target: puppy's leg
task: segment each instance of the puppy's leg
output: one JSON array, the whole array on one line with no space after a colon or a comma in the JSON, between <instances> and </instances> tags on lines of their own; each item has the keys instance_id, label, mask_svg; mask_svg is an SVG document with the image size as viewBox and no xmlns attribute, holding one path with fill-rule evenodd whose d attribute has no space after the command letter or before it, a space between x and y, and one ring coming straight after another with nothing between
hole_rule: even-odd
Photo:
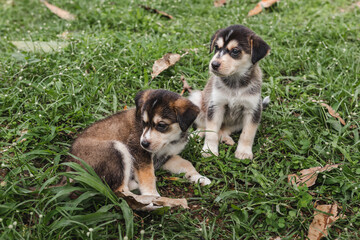
<instances>
[{"instance_id":1,"label":"puppy's leg","mask_svg":"<svg viewBox=\"0 0 360 240\"><path fill-rule=\"evenodd\" d=\"M115 189L115 193L116 191L125 192L130 192L129 187L129 183L131 175L131 171L133 163L132 157L126 146L122 143L118 141L113 141L113 146L118 152L118 156L119 154L122 158L123 170L123 177L124 175L123 181L121 185Z\"/></svg>"},{"instance_id":2,"label":"puppy's leg","mask_svg":"<svg viewBox=\"0 0 360 240\"><path fill-rule=\"evenodd\" d=\"M220 141L226 144L226 145L233 146L235 143L233 139L231 138L230 133L231 135L231 130L227 128L222 128L221 130L220 128L219 135Z\"/></svg>"},{"instance_id":3,"label":"puppy's leg","mask_svg":"<svg viewBox=\"0 0 360 240\"><path fill-rule=\"evenodd\" d=\"M185 173L185 177L191 181L192 182L199 183L203 186L208 185L212 182L208 178L199 174L194 167L189 161L184 159L177 155L173 155L162 167L163 169L176 174Z\"/></svg>"},{"instance_id":4,"label":"puppy's leg","mask_svg":"<svg viewBox=\"0 0 360 240\"><path fill-rule=\"evenodd\" d=\"M141 195L150 195L159 196L161 195L157 192L156 185L156 180L153 162L151 160L151 163L146 164L142 164L134 169L134 171L139 187L139 189L141 193Z\"/></svg>"},{"instance_id":5,"label":"puppy's leg","mask_svg":"<svg viewBox=\"0 0 360 240\"><path fill-rule=\"evenodd\" d=\"M240 136L237 148L235 153L235 157L239 159L251 159L253 158L252 147L253 143L259 123L254 121L253 122L253 118L252 114L245 114L243 118L243 127L242 132Z\"/></svg>"},{"instance_id":6,"label":"puppy's leg","mask_svg":"<svg viewBox=\"0 0 360 240\"><path fill-rule=\"evenodd\" d=\"M208 108L206 123L206 128L205 139L203 149L203 157L207 157L211 156L211 151L214 155L218 156L218 150L219 136L218 134L223 121L225 110L224 106L219 105L215 105L211 103L210 104Z\"/></svg>"}]
</instances>

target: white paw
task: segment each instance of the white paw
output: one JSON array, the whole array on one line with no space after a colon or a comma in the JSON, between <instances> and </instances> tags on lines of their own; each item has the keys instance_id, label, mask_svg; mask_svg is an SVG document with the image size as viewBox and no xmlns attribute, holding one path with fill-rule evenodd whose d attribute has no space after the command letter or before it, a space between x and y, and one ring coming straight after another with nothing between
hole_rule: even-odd
<instances>
[{"instance_id":1,"label":"white paw","mask_svg":"<svg viewBox=\"0 0 360 240\"><path fill-rule=\"evenodd\" d=\"M205 157L211 157L212 155L212 154L216 156L220 155L219 154L218 151L218 147L216 146L217 147L213 146L211 147L207 145L204 145L203 149L202 150L202 156Z\"/></svg>"},{"instance_id":2,"label":"white paw","mask_svg":"<svg viewBox=\"0 0 360 240\"><path fill-rule=\"evenodd\" d=\"M253 155L251 147L244 147L238 146L238 147L235 153L235 157L239 159L252 159L253 157Z\"/></svg>"},{"instance_id":3,"label":"white paw","mask_svg":"<svg viewBox=\"0 0 360 240\"><path fill-rule=\"evenodd\" d=\"M235 143L233 139L229 136L222 136L221 138L221 142L225 143L226 145L233 146Z\"/></svg>"},{"instance_id":4,"label":"white paw","mask_svg":"<svg viewBox=\"0 0 360 240\"><path fill-rule=\"evenodd\" d=\"M197 183L198 183L203 186L205 186L211 184L211 180L204 176L197 174L199 175L194 175L190 176L189 180L192 182Z\"/></svg>"}]
</instances>

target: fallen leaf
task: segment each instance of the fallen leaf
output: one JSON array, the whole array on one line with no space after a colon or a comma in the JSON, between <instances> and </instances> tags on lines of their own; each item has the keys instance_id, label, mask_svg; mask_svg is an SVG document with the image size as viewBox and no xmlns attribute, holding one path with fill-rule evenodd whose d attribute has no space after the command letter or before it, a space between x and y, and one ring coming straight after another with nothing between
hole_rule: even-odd
<instances>
[{"instance_id":1,"label":"fallen leaf","mask_svg":"<svg viewBox=\"0 0 360 240\"><path fill-rule=\"evenodd\" d=\"M51 42L31 41L12 41L11 43L17 47L20 50L28 52L43 52L48 53L57 51L57 50L65 48L70 43L63 42L49 41Z\"/></svg>"},{"instance_id":2,"label":"fallen leaf","mask_svg":"<svg viewBox=\"0 0 360 240\"><path fill-rule=\"evenodd\" d=\"M128 108L126 104L123 109L123 110L127 110Z\"/></svg>"},{"instance_id":3,"label":"fallen leaf","mask_svg":"<svg viewBox=\"0 0 360 240\"><path fill-rule=\"evenodd\" d=\"M62 33L57 35L57 37L62 38L60 39L68 40L70 37L70 33L67 31L66 31Z\"/></svg>"},{"instance_id":4,"label":"fallen leaf","mask_svg":"<svg viewBox=\"0 0 360 240\"><path fill-rule=\"evenodd\" d=\"M187 202L187 200L183 198L181 199L174 199L163 197L147 195L137 195L130 192L115 192L116 195L124 199L132 209L137 210L150 211L163 207L184 207L182 208L187 209L189 208Z\"/></svg>"},{"instance_id":5,"label":"fallen leaf","mask_svg":"<svg viewBox=\"0 0 360 240\"><path fill-rule=\"evenodd\" d=\"M335 204L329 205L319 205L315 208L319 211L314 210L314 218L312 222L309 227L308 238L308 239L313 240L319 240L323 237L326 237L328 234L327 229L330 228L331 224L341 217L336 215L338 215L338 206L335 202ZM327 213L329 214L324 214Z\"/></svg>"},{"instance_id":6,"label":"fallen leaf","mask_svg":"<svg viewBox=\"0 0 360 240\"><path fill-rule=\"evenodd\" d=\"M226 0L215 0L214 3L215 8L216 7L220 7L225 5L226 4Z\"/></svg>"},{"instance_id":7,"label":"fallen leaf","mask_svg":"<svg viewBox=\"0 0 360 240\"><path fill-rule=\"evenodd\" d=\"M179 180L179 177L163 177L164 180L177 181Z\"/></svg>"},{"instance_id":8,"label":"fallen leaf","mask_svg":"<svg viewBox=\"0 0 360 240\"><path fill-rule=\"evenodd\" d=\"M162 72L172 66L177 62L179 61L181 57L179 54L167 53L160 59L156 60L152 68L153 72L151 74L153 79L157 76Z\"/></svg>"},{"instance_id":9,"label":"fallen leaf","mask_svg":"<svg viewBox=\"0 0 360 240\"><path fill-rule=\"evenodd\" d=\"M301 176L296 175L298 174L292 174L288 175L288 182L293 184L299 186L303 184L307 185L307 187L313 186L315 183L317 179L318 173L331 170L338 167L338 166L342 164L327 165L324 167L315 167L307 169L302 170L300 171L301 175Z\"/></svg>"},{"instance_id":10,"label":"fallen leaf","mask_svg":"<svg viewBox=\"0 0 360 240\"><path fill-rule=\"evenodd\" d=\"M264 8L268 8L277 2L281 0L263 0L259 2L255 7L255 8L249 11L248 16L253 16L260 13Z\"/></svg>"},{"instance_id":11,"label":"fallen leaf","mask_svg":"<svg viewBox=\"0 0 360 240\"><path fill-rule=\"evenodd\" d=\"M184 76L182 74L181 76L181 80L183 83L183 89L181 93L180 92L181 97L185 92L186 91L188 91L190 93L192 92L192 88L191 87L187 82Z\"/></svg>"},{"instance_id":12,"label":"fallen leaf","mask_svg":"<svg viewBox=\"0 0 360 240\"><path fill-rule=\"evenodd\" d=\"M173 16L170 15L165 12L149 7L150 6L141 5L141 7L150 12L159 14L160 15L169 19L173 19Z\"/></svg>"},{"instance_id":13,"label":"fallen leaf","mask_svg":"<svg viewBox=\"0 0 360 240\"><path fill-rule=\"evenodd\" d=\"M340 124L346 125L345 121L341 118L339 114L335 112L335 111L332 107L327 104L323 103L321 103L319 104L327 108L328 111L330 115L338 119L340 119L338 120L342 123Z\"/></svg>"},{"instance_id":14,"label":"fallen leaf","mask_svg":"<svg viewBox=\"0 0 360 240\"><path fill-rule=\"evenodd\" d=\"M41 0L49 10L61 18L67 20L72 21L70 20L75 20L76 18L75 16L67 11L60 8L56 6L51 4L44 0Z\"/></svg>"}]
</instances>

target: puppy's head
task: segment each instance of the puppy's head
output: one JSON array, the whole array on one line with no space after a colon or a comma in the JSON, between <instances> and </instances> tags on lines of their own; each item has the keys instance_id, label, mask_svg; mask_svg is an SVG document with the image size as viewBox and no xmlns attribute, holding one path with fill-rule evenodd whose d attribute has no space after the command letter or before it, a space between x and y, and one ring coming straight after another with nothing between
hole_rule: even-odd
<instances>
[{"instance_id":1,"label":"puppy's head","mask_svg":"<svg viewBox=\"0 0 360 240\"><path fill-rule=\"evenodd\" d=\"M215 54L211 60L209 66L211 72L218 76L223 77L232 76L230 75L238 74L242 75L246 73L249 68L267 55L270 50L269 45L253 32L249 29L241 25L232 25L227 28L218 30L212 37L210 47L210 53L215 50Z\"/></svg>"},{"instance_id":2,"label":"puppy's head","mask_svg":"<svg viewBox=\"0 0 360 240\"><path fill-rule=\"evenodd\" d=\"M177 94L166 90L146 90L138 93L135 99L136 107L137 121L141 122L143 131L140 140L140 145L147 151L155 153L161 150L168 144L181 139L182 133L187 131L196 118L199 112L199 108L186 98L184 98Z\"/></svg>"}]
</instances>

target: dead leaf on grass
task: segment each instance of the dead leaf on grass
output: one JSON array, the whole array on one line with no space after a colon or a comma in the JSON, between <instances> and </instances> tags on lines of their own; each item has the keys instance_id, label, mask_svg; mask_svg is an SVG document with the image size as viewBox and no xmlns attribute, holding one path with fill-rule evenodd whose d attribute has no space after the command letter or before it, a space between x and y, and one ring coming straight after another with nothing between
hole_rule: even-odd
<instances>
[{"instance_id":1,"label":"dead leaf on grass","mask_svg":"<svg viewBox=\"0 0 360 240\"><path fill-rule=\"evenodd\" d=\"M215 8L216 7L220 7L225 5L226 4L226 0L215 0L214 3Z\"/></svg>"},{"instance_id":2,"label":"dead leaf on grass","mask_svg":"<svg viewBox=\"0 0 360 240\"><path fill-rule=\"evenodd\" d=\"M11 43L17 47L20 50L28 52L43 52L47 53L54 52L61 49L65 48L70 43L63 42L49 41L51 42L33 41L12 41Z\"/></svg>"},{"instance_id":3,"label":"dead leaf on grass","mask_svg":"<svg viewBox=\"0 0 360 240\"><path fill-rule=\"evenodd\" d=\"M173 16L169 15L171 14L168 14L165 12L152 8L148 6L143 5L139 5L143 8L148 11L152 13L156 13L162 16L163 17L165 17L169 19L173 19Z\"/></svg>"},{"instance_id":4,"label":"dead leaf on grass","mask_svg":"<svg viewBox=\"0 0 360 240\"><path fill-rule=\"evenodd\" d=\"M343 120L337 112L335 112L335 111L332 107L327 104L323 103L319 103L322 104L320 105L326 107L330 115L338 119L340 119L338 120L342 123L340 124L346 125L345 120L344 122L344 118Z\"/></svg>"},{"instance_id":5,"label":"dead leaf on grass","mask_svg":"<svg viewBox=\"0 0 360 240\"><path fill-rule=\"evenodd\" d=\"M183 83L183 89L181 93L180 92L181 97L185 92L186 91L188 91L190 93L192 92L192 88L187 82L184 76L185 75L181 75L181 80Z\"/></svg>"},{"instance_id":6,"label":"dead leaf on grass","mask_svg":"<svg viewBox=\"0 0 360 240\"><path fill-rule=\"evenodd\" d=\"M63 19L71 21L76 19L75 15L71 14L71 13L56 6L51 4L44 0L39 0L44 3L44 4L48 9L59 17Z\"/></svg>"},{"instance_id":7,"label":"dead leaf on grass","mask_svg":"<svg viewBox=\"0 0 360 240\"><path fill-rule=\"evenodd\" d=\"M328 230L335 221L341 217L339 216L338 215L338 206L335 202L335 204L329 205L319 205L315 208L319 211L314 210L314 218L311 224L310 225L308 235L308 239L313 240L319 240L323 237L326 237L328 234Z\"/></svg>"},{"instance_id":8,"label":"dead leaf on grass","mask_svg":"<svg viewBox=\"0 0 360 240\"><path fill-rule=\"evenodd\" d=\"M155 62L152 68L153 72L151 74L153 80L156 76L157 76L162 72L172 66L177 62L180 60L181 56L178 54L171 53L167 53L161 58L155 61Z\"/></svg>"},{"instance_id":9,"label":"dead leaf on grass","mask_svg":"<svg viewBox=\"0 0 360 240\"><path fill-rule=\"evenodd\" d=\"M163 177L164 180L177 181L181 178L178 177Z\"/></svg>"},{"instance_id":10,"label":"dead leaf on grass","mask_svg":"<svg viewBox=\"0 0 360 240\"><path fill-rule=\"evenodd\" d=\"M277 2L281 1L279 0L263 0L259 2L255 7L255 8L249 11L248 16L253 16L259 14L263 9L271 7L271 6Z\"/></svg>"},{"instance_id":11,"label":"dead leaf on grass","mask_svg":"<svg viewBox=\"0 0 360 240\"><path fill-rule=\"evenodd\" d=\"M128 204L132 209L137 210L150 211L163 207L181 207L185 209L189 209L187 202L187 200L183 198L181 199L173 199L164 197L145 195L137 195L130 192L116 192L115 194L119 197L123 198Z\"/></svg>"},{"instance_id":12,"label":"dead leaf on grass","mask_svg":"<svg viewBox=\"0 0 360 240\"><path fill-rule=\"evenodd\" d=\"M327 164L326 166L322 167L315 167L307 169L302 170L300 171L301 175L301 176L296 175L298 174L292 174L288 175L288 182L293 184L299 186L303 184L307 185L307 187L313 186L315 183L317 179L318 173L326 171L329 171L335 168L338 168L340 164L335 164L331 165Z\"/></svg>"}]
</instances>

